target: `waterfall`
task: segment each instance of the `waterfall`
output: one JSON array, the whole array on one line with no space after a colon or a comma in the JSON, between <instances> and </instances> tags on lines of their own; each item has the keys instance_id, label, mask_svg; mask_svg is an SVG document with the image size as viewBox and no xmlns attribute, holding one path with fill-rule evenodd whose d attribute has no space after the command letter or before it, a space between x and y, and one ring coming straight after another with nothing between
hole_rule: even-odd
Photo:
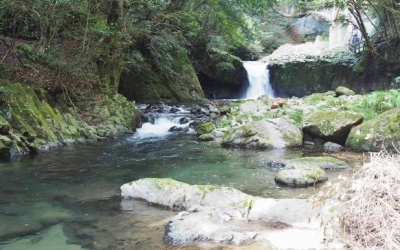
<instances>
[{"instance_id":1,"label":"waterfall","mask_svg":"<svg viewBox=\"0 0 400 250\"><path fill-rule=\"evenodd\" d=\"M247 90L244 96L245 99L253 99L257 98L262 95L266 95L269 97L274 97L273 89L270 84L270 79L268 67L268 63L261 61L243 61L243 65L247 72L248 81L249 85Z\"/></svg>"}]
</instances>

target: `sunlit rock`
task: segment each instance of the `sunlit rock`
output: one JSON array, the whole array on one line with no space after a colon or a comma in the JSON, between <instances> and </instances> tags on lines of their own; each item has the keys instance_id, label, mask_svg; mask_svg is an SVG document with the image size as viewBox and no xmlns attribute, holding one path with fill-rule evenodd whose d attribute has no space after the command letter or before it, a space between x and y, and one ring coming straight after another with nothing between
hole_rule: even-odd
<instances>
[{"instance_id":1,"label":"sunlit rock","mask_svg":"<svg viewBox=\"0 0 400 250\"><path fill-rule=\"evenodd\" d=\"M245 245L257 242L282 249L309 249L317 246L321 248L323 241L323 232L320 226L320 218L321 208L312 206L307 200L297 199L275 199L250 196L232 188L212 186L190 185L170 179L159 179L147 178L124 184L121 188L122 201L120 206L124 209L129 206L130 198L139 198L155 204L186 210L178 214L166 224L165 240L171 244L180 245L186 245L198 242L211 242L220 244ZM303 235L292 242L283 244L281 240L273 240L278 238L293 237L295 235Z\"/></svg>"},{"instance_id":2,"label":"sunlit rock","mask_svg":"<svg viewBox=\"0 0 400 250\"><path fill-rule=\"evenodd\" d=\"M228 147L235 147L257 149L271 149L292 147L301 146L302 144L302 133L299 127L287 120L282 118L278 118L274 119L264 119L260 121L250 123L239 128L234 131L229 131L225 133L222 145Z\"/></svg>"},{"instance_id":3,"label":"sunlit rock","mask_svg":"<svg viewBox=\"0 0 400 250\"><path fill-rule=\"evenodd\" d=\"M311 113L310 115L304 117L303 124L303 131L311 136L320 138L326 140L341 144L344 144L350 131L353 126L360 124L363 120L363 116L359 114L347 111L324 110L320 110Z\"/></svg>"}]
</instances>

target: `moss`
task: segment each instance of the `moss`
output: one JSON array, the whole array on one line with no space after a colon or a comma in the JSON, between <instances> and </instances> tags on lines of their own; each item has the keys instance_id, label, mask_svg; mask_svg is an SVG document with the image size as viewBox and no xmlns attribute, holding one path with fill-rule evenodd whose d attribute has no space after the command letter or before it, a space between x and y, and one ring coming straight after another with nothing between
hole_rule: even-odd
<instances>
[{"instance_id":1,"label":"moss","mask_svg":"<svg viewBox=\"0 0 400 250\"><path fill-rule=\"evenodd\" d=\"M314 172L312 173L310 173L306 174L306 177L314 180L318 180L319 177L324 173L322 169L320 168L316 168Z\"/></svg>"},{"instance_id":2,"label":"moss","mask_svg":"<svg viewBox=\"0 0 400 250\"><path fill-rule=\"evenodd\" d=\"M3 135L7 135L10 130L11 127L9 123L1 116L0 117L0 134Z\"/></svg>"},{"instance_id":3,"label":"moss","mask_svg":"<svg viewBox=\"0 0 400 250\"><path fill-rule=\"evenodd\" d=\"M204 141L213 141L214 139L213 135L210 133L206 133L208 134L203 134L198 137L199 140Z\"/></svg>"},{"instance_id":4,"label":"moss","mask_svg":"<svg viewBox=\"0 0 400 250\"><path fill-rule=\"evenodd\" d=\"M228 139L232 137L233 136L233 132L231 131L226 131L223 136L223 139Z\"/></svg>"},{"instance_id":5,"label":"moss","mask_svg":"<svg viewBox=\"0 0 400 250\"><path fill-rule=\"evenodd\" d=\"M242 131L244 137L249 137L253 136L257 134L257 132L252 130L250 126L246 125L241 126L240 128Z\"/></svg>"},{"instance_id":6,"label":"moss","mask_svg":"<svg viewBox=\"0 0 400 250\"><path fill-rule=\"evenodd\" d=\"M11 153L23 153L37 147L48 146L73 142L76 140L88 139L92 140L97 138L94 132L94 126L89 126L74 109L67 106L62 106L67 103L58 104L68 113L62 113L45 102L46 98L39 99L32 88L0 79L0 134L12 134L13 145L11 148ZM119 133L124 133L135 128L139 121L137 120L139 116L135 110L134 106L124 98L116 97L110 98L103 98L107 101L102 100L94 101L80 109L81 113L86 112L96 116L101 110L104 117L98 121L106 124L101 126L105 131L102 131L105 136L115 136ZM118 124L112 123L111 114L109 110L113 110L113 116L118 116ZM84 97L90 99L89 95ZM78 101L75 105L79 105Z\"/></svg>"},{"instance_id":7,"label":"moss","mask_svg":"<svg viewBox=\"0 0 400 250\"><path fill-rule=\"evenodd\" d=\"M196 129L199 135L207 134L211 133L215 128L216 130L216 126L211 122L203 122L199 123L196 127Z\"/></svg>"}]
</instances>

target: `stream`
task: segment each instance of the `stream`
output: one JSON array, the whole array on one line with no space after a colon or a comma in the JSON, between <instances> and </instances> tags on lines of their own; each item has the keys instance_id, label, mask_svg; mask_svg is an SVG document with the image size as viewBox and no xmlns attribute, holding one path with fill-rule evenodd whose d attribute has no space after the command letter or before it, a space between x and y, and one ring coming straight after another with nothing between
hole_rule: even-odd
<instances>
[{"instance_id":1,"label":"stream","mask_svg":"<svg viewBox=\"0 0 400 250\"><path fill-rule=\"evenodd\" d=\"M146 177L171 178L191 184L208 184L233 187L251 195L278 198L305 198L317 191L315 187L294 189L277 185L274 180L275 170L268 167L265 162L303 156L303 150L281 150L259 151L225 149L214 143L197 141L196 135L184 133L174 133L166 131L171 124L164 125L172 119L146 124L136 133L116 140L109 140L89 144L68 146L42 153L32 158L26 156L0 162L0 250L19 250L24 249L39 250L112 249L181 249L181 247L168 245L163 241L164 224L178 212L136 200L121 207L119 193L119 187L124 183ZM329 179L334 179L342 172L328 172ZM198 246L188 246L184 249L199 249Z\"/></svg>"}]
</instances>

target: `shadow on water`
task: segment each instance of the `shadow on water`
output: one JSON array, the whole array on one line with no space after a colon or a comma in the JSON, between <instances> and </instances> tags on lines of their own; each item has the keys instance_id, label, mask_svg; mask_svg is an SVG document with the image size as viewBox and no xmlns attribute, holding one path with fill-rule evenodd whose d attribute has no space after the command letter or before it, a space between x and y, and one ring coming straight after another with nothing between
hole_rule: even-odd
<instances>
[{"instance_id":1,"label":"shadow on water","mask_svg":"<svg viewBox=\"0 0 400 250\"><path fill-rule=\"evenodd\" d=\"M190 135L177 135L157 139L149 138L139 141L131 136L121 140L107 141L87 145L71 146L40 154L33 158L25 157L0 162L0 250L27 249L64 249L182 249L178 247L166 245L163 241L164 225L177 211L152 206L143 201L132 201L122 209L119 194L119 187L124 183L146 177L171 178L191 184L209 184L234 187L249 194L273 198L306 197L315 192L314 188L291 189L276 185L274 181L274 170L266 166L267 161L303 156L303 152L294 150L250 151L224 149L216 145L197 141L195 137ZM196 246L191 246L184 249L200 249Z\"/></svg>"}]
</instances>

